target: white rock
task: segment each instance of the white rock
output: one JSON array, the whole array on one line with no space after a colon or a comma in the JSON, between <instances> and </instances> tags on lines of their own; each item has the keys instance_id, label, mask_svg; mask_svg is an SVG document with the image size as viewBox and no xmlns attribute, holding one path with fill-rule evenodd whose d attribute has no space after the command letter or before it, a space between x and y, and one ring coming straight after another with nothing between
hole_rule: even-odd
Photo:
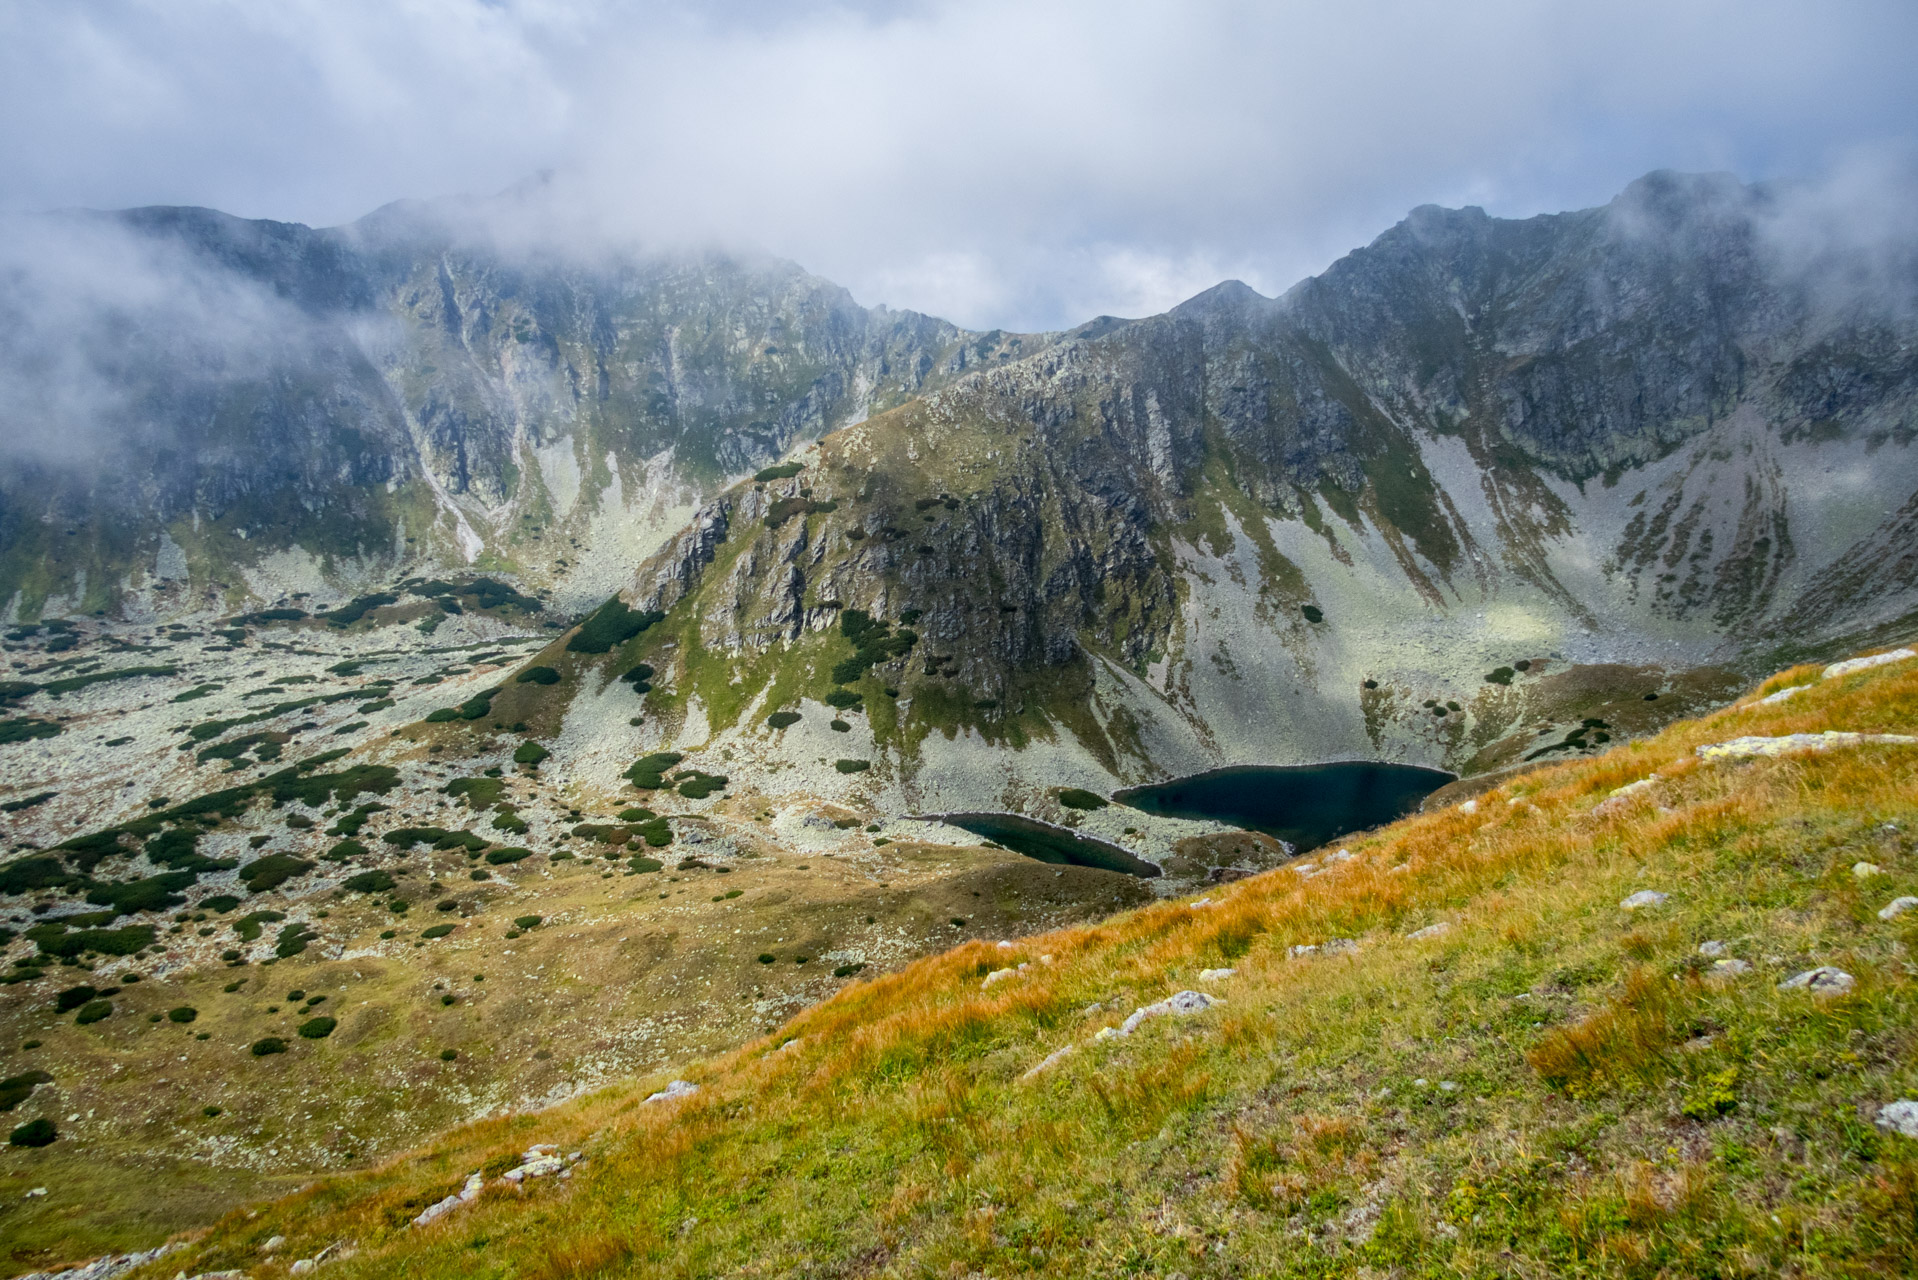
<instances>
[{"instance_id":1,"label":"white rock","mask_svg":"<svg viewBox=\"0 0 1918 1280\"><path fill-rule=\"evenodd\" d=\"M1294 944L1287 950L1290 958L1302 958L1316 954L1320 947L1316 944Z\"/></svg>"},{"instance_id":2,"label":"white rock","mask_svg":"<svg viewBox=\"0 0 1918 1280\"><path fill-rule=\"evenodd\" d=\"M1751 965L1742 959L1732 958L1726 958L1715 961L1708 975L1711 979L1726 980L1751 972Z\"/></svg>"},{"instance_id":3,"label":"white rock","mask_svg":"<svg viewBox=\"0 0 1918 1280\"><path fill-rule=\"evenodd\" d=\"M1109 1026L1103 1028L1091 1038L1096 1042L1118 1037L1123 1034L1118 1028Z\"/></svg>"},{"instance_id":4,"label":"white rock","mask_svg":"<svg viewBox=\"0 0 1918 1280\"><path fill-rule=\"evenodd\" d=\"M476 1172L468 1176L461 1190L458 1194L458 1199L463 1203L469 1203L477 1198L483 1191L485 1183L483 1172Z\"/></svg>"},{"instance_id":5,"label":"white rock","mask_svg":"<svg viewBox=\"0 0 1918 1280\"><path fill-rule=\"evenodd\" d=\"M1014 944L1010 941L1002 940L996 943L997 949L1008 950L1013 949Z\"/></svg>"},{"instance_id":6,"label":"white rock","mask_svg":"<svg viewBox=\"0 0 1918 1280\"><path fill-rule=\"evenodd\" d=\"M1739 758L1774 757L1805 751L1825 751L1840 747L1867 745L1918 745L1918 737L1892 734L1866 734L1832 731L1819 734L1795 734L1776 736L1745 736L1719 743L1702 745L1696 748L1696 755L1708 760Z\"/></svg>"},{"instance_id":7,"label":"white rock","mask_svg":"<svg viewBox=\"0 0 1918 1280\"><path fill-rule=\"evenodd\" d=\"M1389 874L1405 873L1409 868L1409 864L1401 863L1388 869Z\"/></svg>"},{"instance_id":8,"label":"white rock","mask_svg":"<svg viewBox=\"0 0 1918 1280\"><path fill-rule=\"evenodd\" d=\"M1236 968L1227 967L1203 969L1199 975L1199 980L1206 982L1226 980L1236 975Z\"/></svg>"},{"instance_id":9,"label":"white rock","mask_svg":"<svg viewBox=\"0 0 1918 1280\"><path fill-rule=\"evenodd\" d=\"M275 1251L285 1243L285 1236L276 1234L268 1239L265 1243L260 1246L260 1251L269 1253Z\"/></svg>"},{"instance_id":10,"label":"white rock","mask_svg":"<svg viewBox=\"0 0 1918 1280\"><path fill-rule=\"evenodd\" d=\"M1307 862L1290 865L1289 869L1303 876L1309 877L1317 872L1318 868L1314 863Z\"/></svg>"},{"instance_id":11,"label":"white rock","mask_svg":"<svg viewBox=\"0 0 1918 1280\"><path fill-rule=\"evenodd\" d=\"M412 1220L412 1226L423 1227L443 1216L461 1204L462 1200L460 1194L453 1194L429 1206Z\"/></svg>"},{"instance_id":12,"label":"white rock","mask_svg":"<svg viewBox=\"0 0 1918 1280\"><path fill-rule=\"evenodd\" d=\"M1445 1080L1441 1080L1438 1086L1440 1090L1449 1093L1458 1091L1460 1086L1455 1081Z\"/></svg>"},{"instance_id":13,"label":"white rock","mask_svg":"<svg viewBox=\"0 0 1918 1280\"><path fill-rule=\"evenodd\" d=\"M1344 938L1335 938L1329 940L1322 945L1322 950L1328 954L1339 954L1355 952L1359 949L1356 939Z\"/></svg>"},{"instance_id":14,"label":"white rock","mask_svg":"<svg viewBox=\"0 0 1918 1280\"><path fill-rule=\"evenodd\" d=\"M1882 920L1889 920L1918 906L1918 897L1910 896L1902 896L1895 899L1877 913L1878 917Z\"/></svg>"},{"instance_id":15,"label":"white rock","mask_svg":"<svg viewBox=\"0 0 1918 1280\"><path fill-rule=\"evenodd\" d=\"M1356 856L1349 849L1341 848L1329 856L1327 861L1338 862L1347 862L1355 860Z\"/></svg>"},{"instance_id":16,"label":"white rock","mask_svg":"<svg viewBox=\"0 0 1918 1280\"><path fill-rule=\"evenodd\" d=\"M1654 774L1647 777L1625 785L1612 791L1607 798L1595 807L1593 811L1594 815L1606 815L1628 808L1639 798L1649 798L1646 794L1653 788L1658 776Z\"/></svg>"},{"instance_id":17,"label":"white rock","mask_svg":"<svg viewBox=\"0 0 1918 1280\"><path fill-rule=\"evenodd\" d=\"M49 1193L47 1187L36 1187L25 1193L25 1198L33 1198L44 1197Z\"/></svg>"},{"instance_id":18,"label":"white rock","mask_svg":"<svg viewBox=\"0 0 1918 1280\"><path fill-rule=\"evenodd\" d=\"M1918 1102L1910 1099L1901 1099L1881 1107L1875 1119L1876 1126L1909 1138L1918 1138Z\"/></svg>"},{"instance_id":19,"label":"white rock","mask_svg":"<svg viewBox=\"0 0 1918 1280\"><path fill-rule=\"evenodd\" d=\"M1185 1016L1203 1011L1223 1002L1217 998L1197 991L1186 990L1153 1004L1139 1008L1129 1015L1116 1034L1127 1037L1143 1022L1154 1017L1169 1015Z\"/></svg>"},{"instance_id":20,"label":"white rock","mask_svg":"<svg viewBox=\"0 0 1918 1280\"><path fill-rule=\"evenodd\" d=\"M1855 984L1855 979L1848 973L1831 966L1821 966L1793 976L1780 984L1780 990L1805 989L1815 996L1834 996L1850 991Z\"/></svg>"},{"instance_id":21,"label":"white rock","mask_svg":"<svg viewBox=\"0 0 1918 1280\"><path fill-rule=\"evenodd\" d=\"M988 988L1001 980L1017 976L1018 972L1016 968L1007 967L991 971L986 975L981 984L981 989Z\"/></svg>"},{"instance_id":22,"label":"white rock","mask_svg":"<svg viewBox=\"0 0 1918 1280\"><path fill-rule=\"evenodd\" d=\"M1410 939L1421 939L1438 937L1448 932L1451 926L1446 922L1439 922L1414 931L1406 936Z\"/></svg>"},{"instance_id":23,"label":"white rock","mask_svg":"<svg viewBox=\"0 0 1918 1280\"><path fill-rule=\"evenodd\" d=\"M1476 813L1478 807L1478 803L1476 799L1468 799L1457 806L1459 812L1468 815Z\"/></svg>"},{"instance_id":24,"label":"white rock","mask_svg":"<svg viewBox=\"0 0 1918 1280\"><path fill-rule=\"evenodd\" d=\"M1858 861L1851 869L1854 876L1860 879L1867 879L1883 874L1882 870L1878 865L1865 861Z\"/></svg>"},{"instance_id":25,"label":"white rock","mask_svg":"<svg viewBox=\"0 0 1918 1280\"><path fill-rule=\"evenodd\" d=\"M650 1103L661 1101L668 1101L691 1095L698 1091L698 1086L682 1080L673 1080L664 1089L648 1096L644 1101Z\"/></svg>"},{"instance_id":26,"label":"white rock","mask_svg":"<svg viewBox=\"0 0 1918 1280\"><path fill-rule=\"evenodd\" d=\"M1714 957L1723 956L1727 950L1726 944L1720 940L1711 940L1700 944L1697 949L1699 954L1706 957Z\"/></svg>"},{"instance_id":27,"label":"white rock","mask_svg":"<svg viewBox=\"0 0 1918 1280\"><path fill-rule=\"evenodd\" d=\"M1778 691L1759 700L1755 705L1774 705L1788 700L1806 691L1810 686L1800 686L1791 687Z\"/></svg>"},{"instance_id":28,"label":"white rock","mask_svg":"<svg viewBox=\"0 0 1918 1280\"><path fill-rule=\"evenodd\" d=\"M1068 1044L1050 1054L1022 1075L1021 1080L1031 1080L1049 1069L1074 1051L1075 1046Z\"/></svg>"},{"instance_id":29,"label":"white rock","mask_svg":"<svg viewBox=\"0 0 1918 1280\"><path fill-rule=\"evenodd\" d=\"M1212 901L1209 897L1204 897L1189 904L1191 909L1200 909L1214 905Z\"/></svg>"},{"instance_id":30,"label":"white rock","mask_svg":"<svg viewBox=\"0 0 1918 1280\"><path fill-rule=\"evenodd\" d=\"M1918 655L1918 651L1907 648L1900 648L1889 652L1843 661L1829 665L1823 670L1823 678L1829 679L1909 659Z\"/></svg>"},{"instance_id":31,"label":"white rock","mask_svg":"<svg viewBox=\"0 0 1918 1280\"><path fill-rule=\"evenodd\" d=\"M1618 904L1620 908L1626 910L1637 910L1661 905L1668 900L1669 894L1651 890L1642 890L1632 894Z\"/></svg>"},{"instance_id":32,"label":"white rock","mask_svg":"<svg viewBox=\"0 0 1918 1280\"><path fill-rule=\"evenodd\" d=\"M289 1269L291 1274L306 1274L316 1270L316 1264L313 1258L303 1258L294 1261Z\"/></svg>"}]
</instances>

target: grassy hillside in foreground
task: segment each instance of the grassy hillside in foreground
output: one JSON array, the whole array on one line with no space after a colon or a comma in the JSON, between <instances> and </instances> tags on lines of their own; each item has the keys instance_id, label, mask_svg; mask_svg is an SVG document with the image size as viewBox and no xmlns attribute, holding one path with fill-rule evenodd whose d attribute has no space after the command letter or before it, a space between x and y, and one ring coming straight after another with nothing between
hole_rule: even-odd
<instances>
[{"instance_id":1,"label":"grassy hillside in foreground","mask_svg":"<svg viewBox=\"0 0 1918 1280\"><path fill-rule=\"evenodd\" d=\"M1326 856L1216 890L1209 903L1167 902L1002 949L979 941L843 992L767 1039L685 1072L699 1092L661 1104L642 1101L663 1079L606 1091L561 1109L476 1124L374 1172L332 1180L223 1224L147 1270L160 1276L236 1267L267 1277L327 1248L327 1276L1100 1275L1893 1275L1918 1263L1918 1142L1873 1127L1879 1106L1918 1093L1918 1001L1910 963L1918 910L1881 921L1880 908L1918 889L1918 746L1861 746L1742 762L1701 760L1695 748L1746 734L1910 731L1918 722L1918 661L1828 679L1809 666L1779 674L1760 692L1810 685L1785 703L1745 703L1606 754L1518 778L1464 805L1416 817L1352 842L1349 862ZM573 1177L489 1189L426 1229L406 1225L425 1206L546 1141L585 1153ZM1147 1021L1129 1037L1092 1038L1135 1009L1190 987L1224 999L1208 1011ZM1780 981L1822 963L1855 976L1850 992L1819 1000ZM1709 941L1750 969L1727 976L1699 946ZM1619 903L1642 889L1670 895L1659 905L1628 912ZM1354 938L1354 948L1295 957L1292 947ZM1078 1049L1034 1077L1029 1069L1069 1043ZM985 974L1023 961L1025 972L985 985ZM1653 784L1598 806L1656 771Z\"/></svg>"}]
</instances>

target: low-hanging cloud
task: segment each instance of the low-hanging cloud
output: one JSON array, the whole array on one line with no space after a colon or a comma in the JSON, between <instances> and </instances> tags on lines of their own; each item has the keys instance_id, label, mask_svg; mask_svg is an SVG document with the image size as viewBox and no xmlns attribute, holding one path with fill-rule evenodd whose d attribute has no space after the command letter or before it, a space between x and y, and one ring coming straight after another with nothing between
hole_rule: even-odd
<instances>
[{"instance_id":1,"label":"low-hanging cloud","mask_svg":"<svg viewBox=\"0 0 1918 1280\"><path fill-rule=\"evenodd\" d=\"M985 0L850 4L644 3L633 0L172 0L22 1L0 13L0 167L13 208L189 203L319 224L342 222L394 197L497 190L541 169L556 169L563 206L541 233L568 241L749 246L776 252L849 286L862 302L917 307L975 327L1054 328L1100 313L1151 313L1229 275L1276 293L1423 202L1478 203L1505 215L1598 203L1648 168L1729 169L1745 177L1835 174L1860 158L1909 155L1918 93L1905 61L1918 42L1918 9L1903 0L1618 0L1604 7L1519 0L1353 0L1352 4Z\"/></svg>"}]
</instances>

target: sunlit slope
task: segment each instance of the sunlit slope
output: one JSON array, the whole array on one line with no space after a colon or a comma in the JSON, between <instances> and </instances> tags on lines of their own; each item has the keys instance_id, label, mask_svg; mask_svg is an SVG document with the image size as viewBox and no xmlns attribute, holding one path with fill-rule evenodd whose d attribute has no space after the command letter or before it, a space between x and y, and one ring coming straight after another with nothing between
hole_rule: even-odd
<instances>
[{"instance_id":1,"label":"sunlit slope","mask_svg":"<svg viewBox=\"0 0 1918 1280\"><path fill-rule=\"evenodd\" d=\"M552 1111L476 1125L374 1173L323 1183L252 1216L236 1215L151 1273L236 1268L263 1275L332 1247L321 1269L333 1276L841 1275L1908 1274L1918 1253L1918 1142L1875 1126L1882 1105L1918 1094L1918 1009L1907 953L1918 940L1918 912L1880 913L1918 888L1918 744L1865 742L1775 756L1703 759L1697 748L1753 734L1906 734L1918 726L1918 660L1825 678L1815 666L1785 671L1738 705L1605 754L1515 779L1465 805L1413 818L1353 842L1349 851L1231 885L1204 902L1168 902L1005 948L979 941L844 992L739 1053L685 1070L697 1093L647 1104L655 1079ZM534 1142L584 1154L568 1178L498 1180ZM1128 1036L1094 1037L1140 1008L1189 989L1221 1003L1145 1020ZM420 1228L408 1222L478 1170L491 1179L477 1199ZM1780 984L1820 965L1849 974L1850 988L1819 995ZM1757 697L1803 683L1806 691L1772 704Z\"/></svg>"}]
</instances>

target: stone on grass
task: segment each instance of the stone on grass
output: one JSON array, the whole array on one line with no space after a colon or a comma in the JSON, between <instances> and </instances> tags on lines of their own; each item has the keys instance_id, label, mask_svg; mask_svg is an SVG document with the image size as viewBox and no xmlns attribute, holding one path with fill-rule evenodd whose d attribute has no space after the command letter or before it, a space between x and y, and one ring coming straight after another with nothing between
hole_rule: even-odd
<instances>
[{"instance_id":1,"label":"stone on grass","mask_svg":"<svg viewBox=\"0 0 1918 1280\"><path fill-rule=\"evenodd\" d=\"M674 1100L698 1092L698 1086L683 1080L675 1080L668 1083L666 1088L647 1097L644 1101L649 1103Z\"/></svg>"},{"instance_id":2,"label":"stone on grass","mask_svg":"<svg viewBox=\"0 0 1918 1280\"><path fill-rule=\"evenodd\" d=\"M1878 917L1882 920L1889 920L1918 906L1918 896L1902 896L1895 899L1877 913Z\"/></svg>"},{"instance_id":3,"label":"stone on grass","mask_svg":"<svg viewBox=\"0 0 1918 1280\"><path fill-rule=\"evenodd\" d=\"M1875 1119L1877 1127L1906 1137L1918 1139L1918 1101L1910 1099L1900 1099L1880 1108Z\"/></svg>"},{"instance_id":4,"label":"stone on grass","mask_svg":"<svg viewBox=\"0 0 1918 1280\"><path fill-rule=\"evenodd\" d=\"M1696 748L1696 755L1707 760L1743 758L1774 757L1806 751L1824 751L1840 747L1868 745L1918 745L1918 737L1892 734L1864 734L1849 732L1827 731L1820 734L1794 734L1775 736L1745 736L1719 743L1702 745Z\"/></svg>"},{"instance_id":5,"label":"stone on grass","mask_svg":"<svg viewBox=\"0 0 1918 1280\"><path fill-rule=\"evenodd\" d=\"M1450 925L1445 922L1438 922L1405 935L1410 939L1419 939L1434 938L1442 935L1449 931Z\"/></svg>"},{"instance_id":6,"label":"stone on grass","mask_svg":"<svg viewBox=\"0 0 1918 1280\"><path fill-rule=\"evenodd\" d=\"M1849 991L1855 986L1855 979L1848 973L1831 966L1821 966L1799 973L1779 985L1781 990L1803 989L1815 996L1826 997L1839 995Z\"/></svg>"},{"instance_id":7,"label":"stone on grass","mask_svg":"<svg viewBox=\"0 0 1918 1280\"><path fill-rule=\"evenodd\" d=\"M1865 861L1860 861L1853 864L1851 869L1854 877L1861 879L1867 879L1883 874L1882 868L1875 864Z\"/></svg>"},{"instance_id":8,"label":"stone on grass","mask_svg":"<svg viewBox=\"0 0 1918 1280\"><path fill-rule=\"evenodd\" d=\"M1231 978L1236 975L1236 967L1202 969L1198 979L1205 982L1219 981Z\"/></svg>"},{"instance_id":9,"label":"stone on grass","mask_svg":"<svg viewBox=\"0 0 1918 1280\"><path fill-rule=\"evenodd\" d=\"M1699 954L1706 957L1716 957L1723 956L1727 950L1726 943L1720 940L1710 940L1700 944L1697 949Z\"/></svg>"},{"instance_id":10,"label":"stone on grass","mask_svg":"<svg viewBox=\"0 0 1918 1280\"><path fill-rule=\"evenodd\" d=\"M1668 900L1669 894L1651 890L1641 890L1630 895L1619 903L1620 910L1636 910L1659 906Z\"/></svg>"},{"instance_id":11,"label":"stone on grass","mask_svg":"<svg viewBox=\"0 0 1918 1280\"><path fill-rule=\"evenodd\" d=\"M1723 958L1715 961L1708 974L1709 978L1716 980L1728 980L1750 972L1752 966L1742 959L1732 958Z\"/></svg>"},{"instance_id":12,"label":"stone on grass","mask_svg":"<svg viewBox=\"0 0 1918 1280\"><path fill-rule=\"evenodd\" d=\"M1020 1079L1024 1080L1031 1080L1046 1071L1074 1051L1075 1046L1068 1044L1050 1054L1024 1073Z\"/></svg>"},{"instance_id":13,"label":"stone on grass","mask_svg":"<svg viewBox=\"0 0 1918 1280\"><path fill-rule=\"evenodd\" d=\"M1801 685L1787 688L1774 693L1758 700L1757 705L1774 705L1788 700L1806 691L1810 686Z\"/></svg>"},{"instance_id":14,"label":"stone on grass","mask_svg":"<svg viewBox=\"0 0 1918 1280\"><path fill-rule=\"evenodd\" d=\"M1159 1002L1139 1008L1129 1015L1118 1031L1119 1035L1128 1036L1143 1022L1153 1017L1169 1015L1185 1016L1203 1011L1223 1002L1217 998L1197 991L1185 990Z\"/></svg>"},{"instance_id":15,"label":"stone on grass","mask_svg":"<svg viewBox=\"0 0 1918 1280\"><path fill-rule=\"evenodd\" d=\"M1627 784L1612 791L1604 801L1597 805L1593 811L1595 815L1606 815L1628 808L1638 799L1647 798L1646 793L1650 791L1657 779L1657 774L1652 774L1646 778Z\"/></svg>"},{"instance_id":16,"label":"stone on grass","mask_svg":"<svg viewBox=\"0 0 1918 1280\"><path fill-rule=\"evenodd\" d=\"M1843 661L1829 665L1823 671L1823 678L1829 679L1909 659L1918 656L1918 652L1906 647L1884 653Z\"/></svg>"}]
</instances>

